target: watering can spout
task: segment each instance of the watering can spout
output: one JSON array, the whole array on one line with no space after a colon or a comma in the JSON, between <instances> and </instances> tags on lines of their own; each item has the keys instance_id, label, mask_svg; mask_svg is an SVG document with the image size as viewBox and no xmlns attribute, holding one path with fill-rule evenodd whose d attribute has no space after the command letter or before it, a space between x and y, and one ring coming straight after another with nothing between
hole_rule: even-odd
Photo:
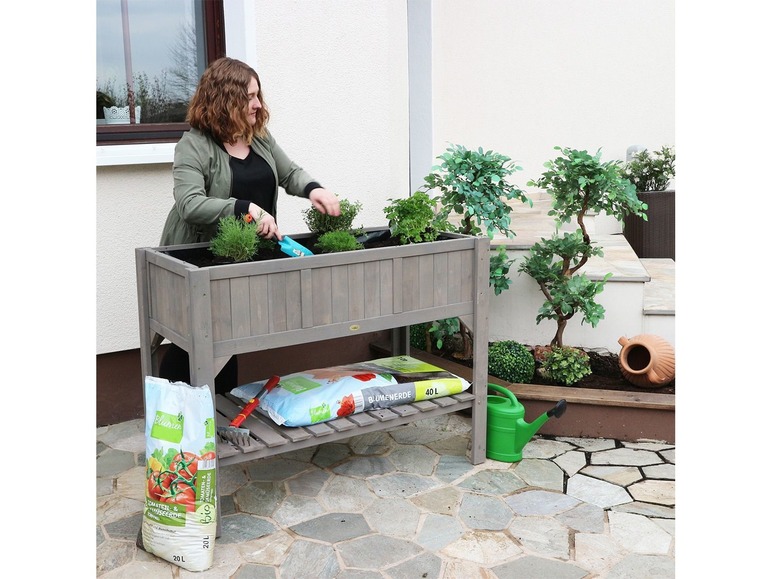
<instances>
[{"instance_id":1,"label":"watering can spout","mask_svg":"<svg viewBox=\"0 0 772 579\"><path fill-rule=\"evenodd\" d=\"M524 430L523 435L524 440L523 445L533 437L542 425L548 421L552 417L559 418L564 414L567 404L563 398L554 407L542 414L529 424L523 420L519 421L519 425L521 424Z\"/></svg>"},{"instance_id":2,"label":"watering can spout","mask_svg":"<svg viewBox=\"0 0 772 579\"><path fill-rule=\"evenodd\" d=\"M544 423L552 417L560 418L566 410L566 400L561 400L552 408L529 423L524 420L525 409L510 390L494 384L488 384L490 389L502 394L503 396L492 395L488 397L488 423L487 454L488 458L509 462L515 462L522 459L522 451L525 446Z\"/></svg>"}]
</instances>

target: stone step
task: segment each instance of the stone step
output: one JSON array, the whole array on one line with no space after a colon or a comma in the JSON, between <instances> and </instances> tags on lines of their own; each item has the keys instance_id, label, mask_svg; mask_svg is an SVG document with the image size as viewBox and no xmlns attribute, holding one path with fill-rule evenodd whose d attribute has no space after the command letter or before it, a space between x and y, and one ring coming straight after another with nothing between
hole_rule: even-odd
<instances>
[{"instance_id":1,"label":"stone step","mask_svg":"<svg viewBox=\"0 0 772 579\"><path fill-rule=\"evenodd\" d=\"M652 279L644 285L644 294L643 315L675 315L675 261L668 258L645 258L640 260Z\"/></svg>"}]
</instances>

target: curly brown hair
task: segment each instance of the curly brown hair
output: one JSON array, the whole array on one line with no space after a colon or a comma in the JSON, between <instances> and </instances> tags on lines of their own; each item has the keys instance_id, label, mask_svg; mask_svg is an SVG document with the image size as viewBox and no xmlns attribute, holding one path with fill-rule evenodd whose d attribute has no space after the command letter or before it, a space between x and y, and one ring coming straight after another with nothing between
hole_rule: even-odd
<instances>
[{"instance_id":1,"label":"curly brown hair","mask_svg":"<svg viewBox=\"0 0 772 579\"><path fill-rule=\"evenodd\" d=\"M189 105L186 120L193 127L208 133L223 143L233 142L243 137L249 144L254 136L265 136L269 112L264 100L259 76L253 68L241 61L226 57L222 57L212 62L203 74ZM249 123L247 111L248 105L248 86L252 78L256 78L258 85L258 97L262 106L257 112L257 120L254 126Z\"/></svg>"}]
</instances>

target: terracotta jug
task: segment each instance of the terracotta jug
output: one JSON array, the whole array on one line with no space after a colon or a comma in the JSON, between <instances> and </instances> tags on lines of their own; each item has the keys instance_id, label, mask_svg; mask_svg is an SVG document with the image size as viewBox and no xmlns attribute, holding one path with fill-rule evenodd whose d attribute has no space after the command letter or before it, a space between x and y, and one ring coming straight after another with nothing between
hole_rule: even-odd
<instances>
[{"instance_id":1,"label":"terracotta jug","mask_svg":"<svg viewBox=\"0 0 772 579\"><path fill-rule=\"evenodd\" d=\"M634 385L643 388L658 388L666 385L674 379L675 373L675 356L674 349L671 344L659 336L651 334L642 334L632 338L620 337L618 341L622 348L619 357L620 368L624 377Z\"/></svg>"}]
</instances>

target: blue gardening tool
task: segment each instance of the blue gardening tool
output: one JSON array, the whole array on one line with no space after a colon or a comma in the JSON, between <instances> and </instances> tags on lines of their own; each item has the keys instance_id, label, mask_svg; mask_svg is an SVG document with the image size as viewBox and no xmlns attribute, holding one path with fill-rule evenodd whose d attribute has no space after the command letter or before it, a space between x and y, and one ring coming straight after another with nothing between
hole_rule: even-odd
<instances>
[{"instance_id":1,"label":"blue gardening tool","mask_svg":"<svg viewBox=\"0 0 772 579\"><path fill-rule=\"evenodd\" d=\"M278 244L282 252L292 257L310 256L314 254L308 249L295 241L288 236L284 235L282 239Z\"/></svg>"}]
</instances>

